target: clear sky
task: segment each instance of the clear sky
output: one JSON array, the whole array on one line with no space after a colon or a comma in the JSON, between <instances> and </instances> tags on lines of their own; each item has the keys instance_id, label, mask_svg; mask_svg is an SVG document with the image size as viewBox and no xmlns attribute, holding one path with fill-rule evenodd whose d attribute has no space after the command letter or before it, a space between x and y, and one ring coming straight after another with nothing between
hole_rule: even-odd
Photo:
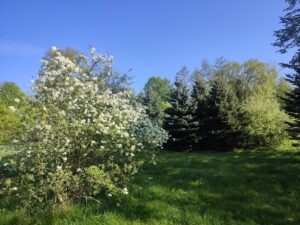
<instances>
[{"instance_id":1,"label":"clear sky","mask_svg":"<svg viewBox=\"0 0 300 225\"><path fill-rule=\"evenodd\" d=\"M155 75L166 77L172 80L177 71L185 64L191 70L200 65L201 60L206 59L213 63L216 58L222 56L226 59L242 62L250 58L254 58L267 62L275 64L288 61L290 56L276 53L276 48L270 45L274 40L273 31L280 28L279 19L286 5L284 0L71 0L18 0L0 0L0 82L7 81L14 81L24 90L29 91L30 81L37 74L40 67L40 60L46 50L52 46L64 48L71 47L83 52L87 52L88 46L93 45L99 53L107 52L115 57L115 70L123 72L133 69L130 74L134 77L134 89L140 90L149 77Z\"/></svg>"}]
</instances>

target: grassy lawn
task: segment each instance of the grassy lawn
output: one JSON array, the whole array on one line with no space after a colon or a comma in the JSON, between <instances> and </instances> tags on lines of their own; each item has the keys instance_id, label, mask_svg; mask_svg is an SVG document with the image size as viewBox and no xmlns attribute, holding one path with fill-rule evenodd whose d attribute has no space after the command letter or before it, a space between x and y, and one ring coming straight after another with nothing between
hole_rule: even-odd
<instances>
[{"instance_id":1,"label":"grassy lawn","mask_svg":"<svg viewBox=\"0 0 300 225\"><path fill-rule=\"evenodd\" d=\"M80 225L109 224L113 225L134 224L151 224L155 225L164 224L168 225L175 224L186 225L184 224L209 225L226 224L230 225L239 224L254 224L277 225L300 224L300 153L286 151L268 152L215 153L211 152L201 153L164 153L159 157L157 166L153 167L147 166L139 174L129 188L130 194L119 207L113 207L108 204L86 208L82 205L76 205L70 206L58 213L51 220L51 216L37 222L39 224L76 224ZM16 212L1 211L0 216L0 224L10 225L28 224L26 217Z\"/></svg>"}]
</instances>

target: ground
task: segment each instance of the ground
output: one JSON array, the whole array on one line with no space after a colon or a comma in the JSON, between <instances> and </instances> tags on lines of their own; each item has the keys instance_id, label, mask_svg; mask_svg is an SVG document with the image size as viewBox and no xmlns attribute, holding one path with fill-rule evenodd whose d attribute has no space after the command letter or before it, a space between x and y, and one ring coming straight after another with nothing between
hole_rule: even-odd
<instances>
[{"instance_id":1,"label":"ground","mask_svg":"<svg viewBox=\"0 0 300 225\"><path fill-rule=\"evenodd\" d=\"M223 224L230 225L240 224L247 225L261 224L272 225L279 225L300 224L300 152L290 151L270 151L268 152L231 152L221 153L211 152L191 153L187 152L183 153L165 152L159 155L156 166L145 166L128 189L130 193L119 207L106 204L101 206L85 207L79 204L67 207L52 217L38 220L37 224L78 225L94 225L98 224L123 225L127 224L170 225L174 224L185 225L219 225ZM6 225L29 224L29 219L17 212L1 210L0 215L0 224Z\"/></svg>"}]
</instances>

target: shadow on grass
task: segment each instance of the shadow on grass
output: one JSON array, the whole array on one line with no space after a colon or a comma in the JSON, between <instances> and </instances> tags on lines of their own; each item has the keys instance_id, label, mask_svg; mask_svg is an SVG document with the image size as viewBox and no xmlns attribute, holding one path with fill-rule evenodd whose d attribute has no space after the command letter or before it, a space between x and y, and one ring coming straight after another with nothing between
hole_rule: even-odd
<instances>
[{"instance_id":1,"label":"shadow on grass","mask_svg":"<svg viewBox=\"0 0 300 225\"><path fill-rule=\"evenodd\" d=\"M193 153L180 153L164 152L159 157L157 166L145 166L129 187L130 194L126 196L119 208L107 200L102 206L93 206L87 208L83 205L77 205L70 209L59 213L55 219L55 224L226 224L230 225L237 224L272 224L276 225L289 224L300 224L300 154L296 152L284 151L279 152L272 151L268 152L233 152L217 153L213 152Z\"/></svg>"},{"instance_id":2,"label":"shadow on grass","mask_svg":"<svg viewBox=\"0 0 300 225\"><path fill-rule=\"evenodd\" d=\"M167 153L162 156L157 167L146 167L140 176L135 179L135 184L133 188L132 198L138 198L143 200L140 204L128 204L125 208L129 209L123 211L124 217L135 220L138 215L132 211L134 206L145 211L139 218L146 221L153 218L161 210L167 210L151 207L151 201L155 205L160 204L170 208L174 207L183 214L189 212L202 216L206 214L217 215L224 224L232 224L237 222L241 223L251 221L255 224L300 224L300 206L299 202L300 198L300 157L299 153L291 152L261 152L217 153ZM144 190L139 191L135 191L138 185L144 186ZM145 206L153 210L152 211L146 210Z\"/></svg>"}]
</instances>

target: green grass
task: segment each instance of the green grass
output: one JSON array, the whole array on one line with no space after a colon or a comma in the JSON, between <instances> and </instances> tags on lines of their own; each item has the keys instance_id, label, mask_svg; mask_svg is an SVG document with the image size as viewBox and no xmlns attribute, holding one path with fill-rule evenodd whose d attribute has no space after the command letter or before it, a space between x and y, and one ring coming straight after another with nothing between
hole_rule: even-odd
<instances>
[{"instance_id":1,"label":"green grass","mask_svg":"<svg viewBox=\"0 0 300 225\"><path fill-rule=\"evenodd\" d=\"M134 180L129 189L130 193L119 207L106 204L102 206L85 207L79 204L70 206L55 214L53 218L49 217L39 220L36 224L54 224L61 225L65 224L84 225L107 224L116 225L131 224L168 225L175 224L186 225L190 224L201 225L234 224L252 225L256 224L279 225L300 224L300 153L288 151L273 151L271 152L239 152L216 153L211 152L199 153L165 153L161 154L155 167L146 166ZM1 211L0 216L0 224L6 225L29 224L30 220L20 213L7 211Z\"/></svg>"}]
</instances>

